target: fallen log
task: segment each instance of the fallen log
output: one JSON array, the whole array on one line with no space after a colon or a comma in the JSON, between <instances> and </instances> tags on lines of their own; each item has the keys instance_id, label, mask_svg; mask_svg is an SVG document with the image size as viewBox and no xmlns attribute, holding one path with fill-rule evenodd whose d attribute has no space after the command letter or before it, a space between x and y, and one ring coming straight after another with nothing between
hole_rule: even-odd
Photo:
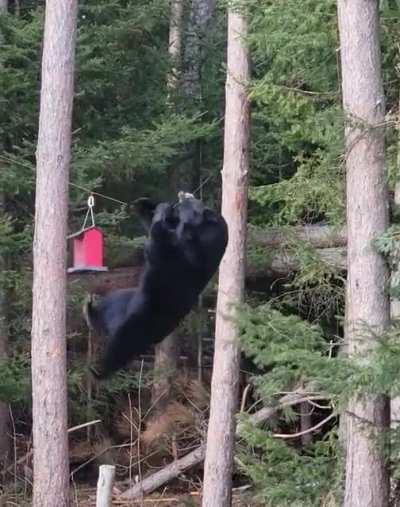
<instances>
[{"instance_id":1,"label":"fallen log","mask_svg":"<svg viewBox=\"0 0 400 507\"><path fill-rule=\"evenodd\" d=\"M201 463L205 457L206 444L204 441L200 446L180 459L174 461L162 469L144 478L143 480L119 495L119 499L126 500L131 500L152 492L167 482L177 477L185 471L192 467ZM281 398L276 406L270 407L265 407L249 417L250 424L258 425L264 422L276 414L282 408L298 404L306 401L324 398L324 396L319 395L307 396L300 391L297 393L291 393L286 395ZM236 430L236 435L239 436L243 427L243 423L239 423Z\"/></svg>"},{"instance_id":2,"label":"fallen log","mask_svg":"<svg viewBox=\"0 0 400 507\"><path fill-rule=\"evenodd\" d=\"M74 292L84 292L94 294L104 295L113 290L133 287L138 284L140 274L142 270L142 266L138 265L122 267L112 269L104 272L77 272L68 274L68 288Z\"/></svg>"},{"instance_id":3,"label":"fallen log","mask_svg":"<svg viewBox=\"0 0 400 507\"><path fill-rule=\"evenodd\" d=\"M69 289L76 290L103 295L112 290L131 287L137 284L143 266L134 265L136 266L118 267L106 272L97 272L93 273L89 272L73 273L68 275ZM265 278L269 278L274 279L282 277L287 277L299 270L300 266L299 259L293 254L283 251L279 252L271 252L258 262L248 262L246 277L249 281ZM319 255L320 259L330 267L339 271L346 271L346 250L343 246L336 248L322 248L315 251L316 255Z\"/></svg>"},{"instance_id":4,"label":"fallen log","mask_svg":"<svg viewBox=\"0 0 400 507\"><path fill-rule=\"evenodd\" d=\"M284 250L267 253L264 259L254 262L248 262L246 277L251 280L266 277L271 278L286 277L298 271L301 267L301 263L298 257L289 250L287 251ZM346 248L342 247L336 248L321 248L315 250L315 255L324 263L329 267L338 271L346 271Z\"/></svg>"},{"instance_id":5,"label":"fallen log","mask_svg":"<svg viewBox=\"0 0 400 507\"><path fill-rule=\"evenodd\" d=\"M332 249L346 246L346 229L343 227L333 227L325 225L308 225L304 226L294 226L263 228L251 226L248 229L248 242L249 248L257 247L266 249L266 254L269 254L271 250L275 251L274 255L279 255L276 250L280 250L287 246L296 244L303 242L312 246L317 249ZM134 242L137 246L133 247L131 242L123 241L116 243L114 241L106 242L106 265L111 269L139 265L143 263L143 244L144 238L139 238Z\"/></svg>"},{"instance_id":6,"label":"fallen log","mask_svg":"<svg viewBox=\"0 0 400 507\"><path fill-rule=\"evenodd\" d=\"M248 230L249 244L252 244L276 249L294 242L304 242L309 244L318 249L325 248L333 248L346 246L346 227L334 227L326 225L307 225L303 226L272 227L265 229L249 226Z\"/></svg>"}]
</instances>

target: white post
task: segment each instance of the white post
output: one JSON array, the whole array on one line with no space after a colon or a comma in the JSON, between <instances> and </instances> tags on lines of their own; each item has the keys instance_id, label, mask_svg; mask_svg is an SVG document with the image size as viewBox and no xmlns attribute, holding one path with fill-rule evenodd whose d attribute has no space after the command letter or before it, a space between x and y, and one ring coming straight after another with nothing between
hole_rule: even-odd
<instances>
[{"instance_id":1,"label":"white post","mask_svg":"<svg viewBox=\"0 0 400 507\"><path fill-rule=\"evenodd\" d=\"M99 468L99 476L97 484L96 507L111 507L112 503L112 491L115 473L115 466L111 465L101 465Z\"/></svg>"}]
</instances>

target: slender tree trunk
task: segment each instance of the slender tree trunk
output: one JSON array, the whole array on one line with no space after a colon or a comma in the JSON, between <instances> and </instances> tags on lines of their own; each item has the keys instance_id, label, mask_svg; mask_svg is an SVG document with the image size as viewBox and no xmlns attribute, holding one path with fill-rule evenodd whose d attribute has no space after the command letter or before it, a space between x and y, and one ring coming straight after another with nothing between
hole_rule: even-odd
<instances>
[{"instance_id":1,"label":"slender tree trunk","mask_svg":"<svg viewBox=\"0 0 400 507\"><path fill-rule=\"evenodd\" d=\"M171 91L175 91L178 85L179 80L178 79L181 67L182 41L182 32L183 10L183 0L171 0L170 9L169 43L169 52L173 65L170 73L168 77L168 84Z\"/></svg>"},{"instance_id":2,"label":"slender tree trunk","mask_svg":"<svg viewBox=\"0 0 400 507\"><path fill-rule=\"evenodd\" d=\"M215 9L215 0L192 0L190 4L189 20L187 25L184 58L183 88L186 96L189 100L190 105L196 110L200 109L202 112L202 78L201 71L203 63L205 59L204 49L206 48L211 22ZM203 154L203 144L201 140L196 140L193 145L193 153L192 166L189 179L183 178L184 184L192 191L200 187L200 199L202 199L202 176ZM198 378L200 382L202 378L203 332L203 322L200 317L196 326L197 347L192 347L195 349L197 358L195 366L198 368ZM197 310L201 315L202 309L202 298L200 298Z\"/></svg>"},{"instance_id":3,"label":"slender tree trunk","mask_svg":"<svg viewBox=\"0 0 400 507\"><path fill-rule=\"evenodd\" d=\"M392 262L391 285L392 288L400 288L400 243L397 243L395 249L392 253ZM397 167L397 180L395 185L394 200L394 204L397 211L400 210L400 138L399 136L398 144ZM398 426L400 419L400 397L398 396L391 400L391 416L392 426ZM400 317L400 299L392 297L390 304L391 304L391 319L399 321ZM399 109L398 121L400 121L400 111ZM399 105L400 107L400 100Z\"/></svg>"},{"instance_id":4,"label":"slender tree trunk","mask_svg":"<svg viewBox=\"0 0 400 507\"><path fill-rule=\"evenodd\" d=\"M230 8L228 14L228 40L225 129L224 149L222 213L227 221L229 230L229 243L220 267L217 311L215 350L211 397L210 418L208 430L206 458L205 462L203 507L225 507L230 505L235 431L235 417L238 393L240 351L233 308L243 300L245 269L247 211L247 194L249 159L248 153L249 145L250 109L246 86L250 76L248 51L243 42L243 38L247 32L247 25L243 15Z\"/></svg>"},{"instance_id":5,"label":"slender tree trunk","mask_svg":"<svg viewBox=\"0 0 400 507\"><path fill-rule=\"evenodd\" d=\"M215 9L215 0L192 0L187 31L184 61L185 70L184 77L184 87L186 95L194 100L201 100L201 69L204 57L204 47L206 43L207 30Z\"/></svg>"},{"instance_id":6,"label":"slender tree trunk","mask_svg":"<svg viewBox=\"0 0 400 507\"><path fill-rule=\"evenodd\" d=\"M155 407L154 417L156 417L163 411L170 400L173 380L177 372L179 351L176 334L173 333L155 347L155 353L154 368L156 373L162 371L166 373L157 376L152 389L152 403ZM171 0L170 9L169 48L169 53L173 64L170 75L168 76L169 98L171 109L175 109L175 105L171 99L179 85L179 75L181 67L182 35L183 0ZM177 194L175 169L171 169L171 186L174 194Z\"/></svg>"},{"instance_id":7,"label":"slender tree trunk","mask_svg":"<svg viewBox=\"0 0 400 507\"><path fill-rule=\"evenodd\" d=\"M312 406L307 402L303 402L300 406L300 431L305 432L312 427L311 410ZM304 433L301 437L301 441L303 446L305 447L309 446L312 442L313 438L311 433Z\"/></svg>"},{"instance_id":8,"label":"slender tree trunk","mask_svg":"<svg viewBox=\"0 0 400 507\"><path fill-rule=\"evenodd\" d=\"M186 39L184 55L184 64L183 89L190 105L194 111L203 111L202 104L202 67L206 57L208 38L210 31L211 22L215 9L215 0L192 0L191 4L188 24L186 32ZM189 181L184 181L190 190L197 188L201 185L203 157L203 143L198 139L194 144L193 149L193 163Z\"/></svg>"},{"instance_id":9,"label":"slender tree trunk","mask_svg":"<svg viewBox=\"0 0 400 507\"><path fill-rule=\"evenodd\" d=\"M347 187L348 269L346 301L346 330L347 352L356 359L368 361L368 353L376 344L375 336L383 331L389 323L389 301L386 293L388 274L384 261L374 248L374 241L388 226L388 199L385 179L384 132L382 125L385 117L384 98L381 73L381 62L379 36L378 2L374 0L338 0L338 10L342 73L343 101L345 120ZM388 428L389 420L388 402L384 396L355 395L348 407L345 507L387 506L389 495L389 476L383 450L377 438Z\"/></svg>"},{"instance_id":10,"label":"slender tree trunk","mask_svg":"<svg viewBox=\"0 0 400 507\"><path fill-rule=\"evenodd\" d=\"M0 400L0 470L5 470L8 462L10 448L9 427L9 408L8 404ZM8 339L7 299L7 292L3 286L2 288L2 280L0 279L0 361L4 361L7 359ZM6 268L6 260L0 251L0 277L3 275ZM4 213L4 209L5 203L4 194L0 192L0 218Z\"/></svg>"},{"instance_id":11,"label":"slender tree trunk","mask_svg":"<svg viewBox=\"0 0 400 507\"><path fill-rule=\"evenodd\" d=\"M154 416L156 418L162 413L163 413L171 398L173 381L177 375L178 352L177 336L173 333L163 340L164 341L155 347L155 355L154 368L156 376L153 384L152 393L152 403L155 407Z\"/></svg>"},{"instance_id":12,"label":"slender tree trunk","mask_svg":"<svg viewBox=\"0 0 400 507\"><path fill-rule=\"evenodd\" d=\"M0 400L0 470L6 468L8 460L10 447L9 430L9 409L8 404ZM0 360L6 360L7 356L8 342L8 330L7 307L7 296L6 291L2 285L2 281L0 279ZM0 216L4 215L5 211L5 196L3 192L0 192ZM0 0L0 16L8 11L8 0ZM7 263L1 251L0 254L0 274L4 272ZM2 43L1 36L0 38L0 47ZM1 140L0 145L4 144Z\"/></svg>"},{"instance_id":13,"label":"slender tree trunk","mask_svg":"<svg viewBox=\"0 0 400 507\"><path fill-rule=\"evenodd\" d=\"M34 463L33 507L69 506L69 479L67 425L66 340L65 310L66 282L66 249L68 194L68 179L70 156L75 41L77 14L77 0L48 0L46 4L42 69L42 81L37 160L36 203L34 247L33 311L32 334L33 443Z\"/></svg>"}]
</instances>

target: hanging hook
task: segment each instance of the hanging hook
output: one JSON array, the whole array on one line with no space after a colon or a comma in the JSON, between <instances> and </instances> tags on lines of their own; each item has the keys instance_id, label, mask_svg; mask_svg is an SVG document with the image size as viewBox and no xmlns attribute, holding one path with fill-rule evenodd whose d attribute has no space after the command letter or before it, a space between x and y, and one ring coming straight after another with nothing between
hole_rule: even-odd
<instances>
[{"instance_id":1,"label":"hanging hook","mask_svg":"<svg viewBox=\"0 0 400 507\"><path fill-rule=\"evenodd\" d=\"M88 197L87 206L88 204L88 209L86 214L82 229L83 231L86 227L86 224L90 213L92 223L92 227L95 227L95 221L93 209L95 203L93 194L92 194Z\"/></svg>"}]
</instances>

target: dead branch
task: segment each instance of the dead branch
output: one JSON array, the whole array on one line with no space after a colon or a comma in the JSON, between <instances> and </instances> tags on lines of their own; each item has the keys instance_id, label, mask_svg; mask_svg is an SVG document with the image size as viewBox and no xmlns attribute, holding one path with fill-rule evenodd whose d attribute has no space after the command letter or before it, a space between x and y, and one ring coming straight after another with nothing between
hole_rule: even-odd
<instances>
[{"instance_id":1,"label":"dead branch","mask_svg":"<svg viewBox=\"0 0 400 507\"><path fill-rule=\"evenodd\" d=\"M317 424L303 431L298 432L293 434L278 434L274 433L273 436L274 438L287 439L297 438L306 434L308 434L316 430L321 427L325 424L330 420L338 416L337 415L336 413L332 413Z\"/></svg>"},{"instance_id":2,"label":"dead branch","mask_svg":"<svg viewBox=\"0 0 400 507\"><path fill-rule=\"evenodd\" d=\"M95 420L93 420L88 422L77 425L68 429L68 433L71 433L76 431L80 429L87 428L87 427L103 422L99 419Z\"/></svg>"}]
</instances>

